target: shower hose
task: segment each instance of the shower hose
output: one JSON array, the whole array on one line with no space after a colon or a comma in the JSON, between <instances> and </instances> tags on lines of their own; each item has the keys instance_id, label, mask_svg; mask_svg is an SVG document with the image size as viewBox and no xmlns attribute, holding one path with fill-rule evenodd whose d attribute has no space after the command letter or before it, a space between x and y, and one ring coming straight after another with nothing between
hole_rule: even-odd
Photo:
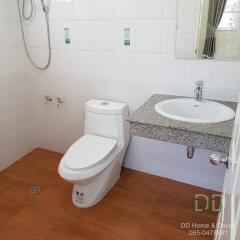
<instances>
[{"instance_id":1,"label":"shower hose","mask_svg":"<svg viewBox=\"0 0 240 240\"><path fill-rule=\"evenodd\" d=\"M25 0L22 0L22 12L21 9L20 4L20 0L18 0L18 7L20 23L21 30L24 46L27 56L30 62L36 69L41 70L45 70L50 66L51 60L51 47L50 30L49 23L48 10L43 1L44 0L41 0L43 11L45 15L46 24L47 28L48 48L48 58L47 62L44 66L40 66L34 62L31 56L27 46L25 34L24 32L23 21L30 21L32 18L34 9L33 4L33 0L30 0L30 11L29 15L26 14L25 9L26 9L25 4Z\"/></svg>"}]
</instances>

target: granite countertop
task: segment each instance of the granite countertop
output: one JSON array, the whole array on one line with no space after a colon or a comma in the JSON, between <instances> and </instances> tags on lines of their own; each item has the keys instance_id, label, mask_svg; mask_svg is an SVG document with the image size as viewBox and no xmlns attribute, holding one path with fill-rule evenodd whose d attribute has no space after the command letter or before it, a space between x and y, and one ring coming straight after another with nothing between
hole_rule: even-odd
<instances>
[{"instance_id":1,"label":"granite countertop","mask_svg":"<svg viewBox=\"0 0 240 240\"><path fill-rule=\"evenodd\" d=\"M128 120L129 120L132 134L161 140L166 141L188 145L191 143L192 146L200 147L212 150L225 152L229 149L233 128L234 120L235 119L219 123L211 123L207 124L191 123L173 120L165 117L161 115L155 111L155 105L160 102L165 100L177 98L182 98L178 96L165 95L157 94L151 97L138 109L130 116ZM216 101L228 106L235 111L237 107L237 103L233 102ZM148 131L155 135L152 138L148 132ZM180 139L179 134L184 134ZM211 143L206 141L210 138Z\"/></svg>"}]
</instances>

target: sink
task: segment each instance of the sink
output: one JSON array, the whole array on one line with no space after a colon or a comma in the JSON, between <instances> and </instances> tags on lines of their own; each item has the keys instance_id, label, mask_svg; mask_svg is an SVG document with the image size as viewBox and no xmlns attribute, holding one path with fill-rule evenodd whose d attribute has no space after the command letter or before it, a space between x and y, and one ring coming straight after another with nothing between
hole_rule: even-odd
<instances>
[{"instance_id":1,"label":"sink","mask_svg":"<svg viewBox=\"0 0 240 240\"><path fill-rule=\"evenodd\" d=\"M181 121L195 123L217 123L230 120L234 118L235 112L230 108L222 104L213 101L203 100L199 102L194 99L188 98L180 98L178 99L172 99L161 102L155 105L155 110L157 112L165 117L176 120Z\"/></svg>"}]
</instances>

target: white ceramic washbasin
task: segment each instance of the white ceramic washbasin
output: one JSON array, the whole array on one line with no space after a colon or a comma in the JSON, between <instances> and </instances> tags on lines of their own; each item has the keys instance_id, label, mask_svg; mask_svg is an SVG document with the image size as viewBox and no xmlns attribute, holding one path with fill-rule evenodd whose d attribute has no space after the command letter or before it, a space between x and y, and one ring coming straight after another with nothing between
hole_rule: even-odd
<instances>
[{"instance_id":1,"label":"white ceramic washbasin","mask_svg":"<svg viewBox=\"0 0 240 240\"><path fill-rule=\"evenodd\" d=\"M231 119L235 117L235 112L230 108L222 104L213 101L203 100L199 102L194 99L188 98L181 98L177 99L172 99L160 102L161 103L156 104L155 108L156 112L157 112L165 117L172 119L186 122L197 123L216 123L226 121Z\"/></svg>"}]
</instances>

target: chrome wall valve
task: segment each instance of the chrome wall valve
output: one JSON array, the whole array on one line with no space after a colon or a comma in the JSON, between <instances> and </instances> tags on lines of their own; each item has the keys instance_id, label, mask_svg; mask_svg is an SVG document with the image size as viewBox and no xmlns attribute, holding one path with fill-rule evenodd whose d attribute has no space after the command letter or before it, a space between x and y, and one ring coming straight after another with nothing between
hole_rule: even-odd
<instances>
[{"instance_id":1,"label":"chrome wall valve","mask_svg":"<svg viewBox=\"0 0 240 240\"><path fill-rule=\"evenodd\" d=\"M48 95L45 95L44 97L45 101L45 105L47 105L53 102L53 98Z\"/></svg>"},{"instance_id":2,"label":"chrome wall valve","mask_svg":"<svg viewBox=\"0 0 240 240\"><path fill-rule=\"evenodd\" d=\"M210 159L210 161L213 165L218 166L223 163L224 164L225 164L228 169L229 167L229 157L227 155L220 153L214 152L216 153L211 154Z\"/></svg>"},{"instance_id":3,"label":"chrome wall valve","mask_svg":"<svg viewBox=\"0 0 240 240\"><path fill-rule=\"evenodd\" d=\"M64 101L62 97L58 96L57 98L56 96L57 106L57 107L61 107L59 106L64 103Z\"/></svg>"}]
</instances>

